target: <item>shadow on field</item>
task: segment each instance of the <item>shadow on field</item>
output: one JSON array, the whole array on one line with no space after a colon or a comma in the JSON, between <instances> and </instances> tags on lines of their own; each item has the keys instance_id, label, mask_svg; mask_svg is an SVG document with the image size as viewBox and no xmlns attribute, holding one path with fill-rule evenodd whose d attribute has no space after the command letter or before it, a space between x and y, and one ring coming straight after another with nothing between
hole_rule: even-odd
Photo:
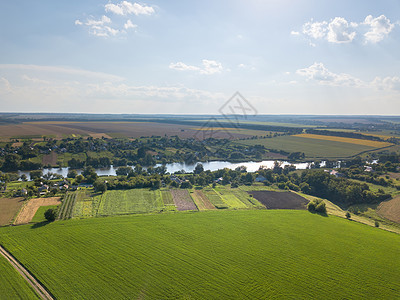
<instances>
[{"instance_id":1,"label":"shadow on field","mask_svg":"<svg viewBox=\"0 0 400 300\"><path fill-rule=\"evenodd\" d=\"M34 229L42 227L50 223L49 221L41 221L43 222L36 223L31 226L30 229Z\"/></svg>"},{"instance_id":2,"label":"shadow on field","mask_svg":"<svg viewBox=\"0 0 400 300\"><path fill-rule=\"evenodd\" d=\"M310 213L322 216L323 217L328 217L328 214L327 213L323 213L314 211L309 211Z\"/></svg>"}]
</instances>

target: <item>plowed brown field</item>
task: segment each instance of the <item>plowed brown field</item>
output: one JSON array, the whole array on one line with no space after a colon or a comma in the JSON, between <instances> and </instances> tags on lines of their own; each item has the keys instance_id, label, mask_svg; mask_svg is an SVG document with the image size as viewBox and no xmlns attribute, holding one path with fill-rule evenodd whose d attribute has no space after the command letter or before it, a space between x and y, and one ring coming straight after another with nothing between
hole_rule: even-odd
<instances>
[{"instance_id":1,"label":"plowed brown field","mask_svg":"<svg viewBox=\"0 0 400 300\"><path fill-rule=\"evenodd\" d=\"M251 191L247 193L252 195L256 199L266 206L267 209L306 209L306 204L309 202L306 199L294 193L290 192L285 192L263 191Z\"/></svg>"},{"instance_id":2,"label":"plowed brown field","mask_svg":"<svg viewBox=\"0 0 400 300\"><path fill-rule=\"evenodd\" d=\"M175 204L177 208L177 210L181 211L190 210L197 210L197 208L189 194L188 190L184 189L186 190L171 190L171 193Z\"/></svg>"},{"instance_id":3,"label":"plowed brown field","mask_svg":"<svg viewBox=\"0 0 400 300\"><path fill-rule=\"evenodd\" d=\"M24 199L20 197L16 198L0 198L0 226L9 224L18 212L24 203Z\"/></svg>"}]
</instances>

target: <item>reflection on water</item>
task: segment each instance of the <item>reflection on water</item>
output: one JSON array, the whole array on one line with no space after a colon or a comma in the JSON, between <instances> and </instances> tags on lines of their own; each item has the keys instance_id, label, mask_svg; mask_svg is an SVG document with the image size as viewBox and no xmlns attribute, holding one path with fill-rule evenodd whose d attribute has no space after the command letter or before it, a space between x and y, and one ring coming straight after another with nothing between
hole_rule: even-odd
<instances>
[{"instance_id":1,"label":"reflection on water","mask_svg":"<svg viewBox=\"0 0 400 300\"><path fill-rule=\"evenodd\" d=\"M257 171L260 167L267 168L273 168L275 160L266 160L268 161L254 162L249 162L233 163L226 161L221 161L201 162L205 170L215 171L221 169L228 168L233 170L240 166L245 166L249 172L253 172ZM171 163L166 165L167 172L172 173L183 170L188 173L193 171L197 163L193 164L177 163ZM117 166L115 169L112 165L110 168L101 168L95 169L96 173L100 176L115 176L116 174ZM66 168L53 168L43 169L43 174L52 173L58 174L66 177L68 173L69 168L65 167ZM308 169L311 163L294 163L293 165L298 169ZM18 171L19 176L25 174L29 178L29 171ZM290 165L290 163L286 161L278 161L283 168L286 165ZM80 174L83 170L77 169L77 173Z\"/></svg>"}]
</instances>

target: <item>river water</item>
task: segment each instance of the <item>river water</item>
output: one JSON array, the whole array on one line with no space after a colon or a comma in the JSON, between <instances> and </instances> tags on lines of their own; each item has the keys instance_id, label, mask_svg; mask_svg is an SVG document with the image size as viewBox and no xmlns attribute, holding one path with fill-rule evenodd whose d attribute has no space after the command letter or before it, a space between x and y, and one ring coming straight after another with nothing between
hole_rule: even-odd
<instances>
[{"instance_id":1,"label":"river water","mask_svg":"<svg viewBox=\"0 0 400 300\"><path fill-rule=\"evenodd\" d=\"M254 162L246 162L234 163L226 161L219 161L201 162L205 170L215 171L221 169L228 168L233 170L240 166L245 166L248 172L253 172L257 171L260 167L267 168L273 168L275 160L266 160L268 161ZM183 170L186 173L192 172L197 164L197 163L192 164L178 163L171 163L165 165L168 173L172 173ZM112 166L108 168L101 168L95 169L96 173L100 176L115 176L117 168ZM64 176L62 177L67 177L68 172L69 168L65 167L63 168L47 168L43 169L43 174L52 173L58 174ZM308 169L311 163L294 163L293 165L298 169ZM20 176L24 173L30 179L29 171L18 171L18 175ZM286 165L291 165L291 163L284 161L278 161L283 168ZM80 169L76 169L77 173L79 174L83 171Z\"/></svg>"}]
</instances>

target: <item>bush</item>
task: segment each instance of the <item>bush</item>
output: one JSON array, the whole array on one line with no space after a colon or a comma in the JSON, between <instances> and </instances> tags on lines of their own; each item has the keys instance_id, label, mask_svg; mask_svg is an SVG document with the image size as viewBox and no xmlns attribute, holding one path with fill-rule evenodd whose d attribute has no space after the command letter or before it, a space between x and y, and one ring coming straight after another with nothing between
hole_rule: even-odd
<instances>
[{"instance_id":1,"label":"bush","mask_svg":"<svg viewBox=\"0 0 400 300\"><path fill-rule=\"evenodd\" d=\"M379 222L377 221L375 221L375 227L379 228L377 227L379 227Z\"/></svg>"},{"instance_id":2,"label":"bush","mask_svg":"<svg viewBox=\"0 0 400 300\"><path fill-rule=\"evenodd\" d=\"M326 205L324 201L320 199L316 199L309 202L307 207L309 211L314 213L315 212L321 214L325 214L327 213L326 209Z\"/></svg>"},{"instance_id":3,"label":"bush","mask_svg":"<svg viewBox=\"0 0 400 300\"><path fill-rule=\"evenodd\" d=\"M49 209L45 211L44 216L45 217L47 221L51 222L55 221L55 220L57 217L57 210L55 209Z\"/></svg>"},{"instance_id":4,"label":"bush","mask_svg":"<svg viewBox=\"0 0 400 300\"><path fill-rule=\"evenodd\" d=\"M347 211L345 216L346 216L347 219L351 219L351 215L350 212Z\"/></svg>"}]
</instances>

